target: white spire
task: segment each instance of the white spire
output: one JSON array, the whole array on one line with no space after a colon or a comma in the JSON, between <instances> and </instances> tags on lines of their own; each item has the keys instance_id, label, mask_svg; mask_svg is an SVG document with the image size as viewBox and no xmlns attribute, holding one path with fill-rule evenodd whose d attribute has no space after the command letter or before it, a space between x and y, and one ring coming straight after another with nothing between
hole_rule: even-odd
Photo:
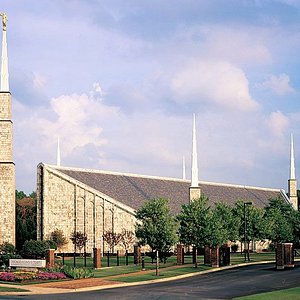
<instances>
[{"instance_id":1,"label":"white spire","mask_svg":"<svg viewBox=\"0 0 300 300\"><path fill-rule=\"evenodd\" d=\"M183 168L182 171L182 179L185 180L186 180L186 173L185 160L185 156L183 156L182 167Z\"/></svg>"},{"instance_id":2,"label":"white spire","mask_svg":"<svg viewBox=\"0 0 300 300\"><path fill-rule=\"evenodd\" d=\"M198 172L197 154L196 135L196 118L194 113L193 118L193 130L192 149L192 168L191 173L192 171L191 182L191 187L199 187Z\"/></svg>"},{"instance_id":3,"label":"white spire","mask_svg":"<svg viewBox=\"0 0 300 300\"><path fill-rule=\"evenodd\" d=\"M61 164L60 148L60 140L58 135L57 142L57 166L60 166Z\"/></svg>"},{"instance_id":4,"label":"white spire","mask_svg":"<svg viewBox=\"0 0 300 300\"><path fill-rule=\"evenodd\" d=\"M293 134L291 134L290 151L290 179L296 179L295 169L295 165L294 150L294 143Z\"/></svg>"},{"instance_id":5,"label":"white spire","mask_svg":"<svg viewBox=\"0 0 300 300\"><path fill-rule=\"evenodd\" d=\"M9 90L9 82L8 63L7 47L6 34L6 23L7 19L6 14L2 13L0 14L2 17L3 30L2 43L2 48L1 67L1 91L4 92L8 92Z\"/></svg>"}]
</instances>

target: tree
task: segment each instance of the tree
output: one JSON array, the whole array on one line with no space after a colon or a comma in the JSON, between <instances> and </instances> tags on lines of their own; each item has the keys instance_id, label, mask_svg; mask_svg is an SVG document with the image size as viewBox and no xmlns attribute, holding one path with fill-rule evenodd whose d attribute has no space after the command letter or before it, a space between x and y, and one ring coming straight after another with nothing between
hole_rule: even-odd
<instances>
[{"instance_id":1,"label":"tree","mask_svg":"<svg viewBox=\"0 0 300 300\"><path fill-rule=\"evenodd\" d=\"M74 231L71 235L70 239L76 248L78 248L81 254L81 252L82 248L86 245L87 239L87 238L86 234L79 231Z\"/></svg>"},{"instance_id":2,"label":"tree","mask_svg":"<svg viewBox=\"0 0 300 300\"><path fill-rule=\"evenodd\" d=\"M235 205L232 210L234 222L236 229L236 239L242 242L245 242L245 220L246 222L247 233L247 238L246 242L249 246L250 241L255 241L260 240L264 238L265 224L263 217L265 211L261 208L256 207L252 205L244 205L244 202L240 200ZM246 221L244 215L245 213Z\"/></svg>"},{"instance_id":3,"label":"tree","mask_svg":"<svg viewBox=\"0 0 300 300\"><path fill-rule=\"evenodd\" d=\"M160 258L166 260L166 258L170 252L172 246L176 243L177 239L176 231L177 227L175 219L171 214L168 204L168 200L160 198L160 199L151 200L145 203L136 213L137 222L135 230L136 237L139 239L142 245L149 245L153 251L158 251Z\"/></svg>"},{"instance_id":4,"label":"tree","mask_svg":"<svg viewBox=\"0 0 300 300\"><path fill-rule=\"evenodd\" d=\"M271 200L265 210L264 218L265 222L265 238L269 239L276 243L277 242L292 242L295 240L299 239L298 231L299 229L299 224L297 220L299 220L299 213L294 210L290 204L286 203L280 198L276 198Z\"/></svg>"},{"instance_id":5,"label":"tree","mask_svg":"<svg viewBox=\"0 0 300 300\"><path fill-rule=\"evenodd\" d=\"M219 247L228 242L228 241L235 233L232 226L233 226L232 210L227 204L223 203L216 203L214 208L209 210L208 226L208 230L209 234L206 241L206 246L213 247Z\"/></svg>"},{"instance_id":6,"label":"tree","mask_svg":"<svg viewBox=\"0 0 300 300\"><path fill-rule=\"evenodd\" d=\"M116 233L111 231L106 231L103 235L103 239L109 246L110 252L112 252L114 251L114 247L118 245L121 240L122 236L120 233Z\"/></svg>"},{"instance_id":7,"label":"tree","mask_svg":"<svg viewBox=\"0 0 300 300\"><path fill-rule=\"evenodd\" d=\"M134 244L136 238L134 232L124 229L123 229L121 233L121 238L120 242L126 251Z\"/></svg>"},{"instance_id":8,"label":"tree","mask_svg":"<svg viewBox=\"0 0 300 300\"><path fill-rule=\"evenodd\" d=\"M62 230L56 229L50 235L50 240L54 241L56 244L58 249L61 250L62 247L68 243L66 238Z\"/></svg>"},{"instance_id":9,"label":"tree","mask_svg":"<svg viewBox=\"0 0 300 300\"><path fill-rule=\"evenodd\" d=\"M36 231L37 227L37 222L36 215L37 217L36 199L35 192L31 193L29 197L22 191L16 191L16 247L20 250L26 240L35 239L37 235Z\"/></svg>"}]
</instances>

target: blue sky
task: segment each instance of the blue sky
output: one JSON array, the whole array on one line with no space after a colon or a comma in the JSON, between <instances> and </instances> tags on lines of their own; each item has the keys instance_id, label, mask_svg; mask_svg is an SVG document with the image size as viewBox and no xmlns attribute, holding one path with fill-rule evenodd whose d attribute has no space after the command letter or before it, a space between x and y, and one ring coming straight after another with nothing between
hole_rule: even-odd
<instances>
[{"instance_id":1,"label":"blue sky","mask_svg":"<svg viewBox=\"0 0 300 300\"><path fill-rule=\"evenodd\" d=\"M286 189L289 172L289 133L294 132L295 143L296 169L300 160L300 0L233 1L227 0L122 1L44 0L1 0L1 10L8 15L8 40L10 87L13 97L14 151L17 173L17 189L29 192L36 189L36 167L39 162L55 164L57 136L61 137L62 165L161 176L182 177L182 156L186 157L187 175L190 167L192 113L197 114L199 180L280 188Z\"/></svg>"}]
</instances>

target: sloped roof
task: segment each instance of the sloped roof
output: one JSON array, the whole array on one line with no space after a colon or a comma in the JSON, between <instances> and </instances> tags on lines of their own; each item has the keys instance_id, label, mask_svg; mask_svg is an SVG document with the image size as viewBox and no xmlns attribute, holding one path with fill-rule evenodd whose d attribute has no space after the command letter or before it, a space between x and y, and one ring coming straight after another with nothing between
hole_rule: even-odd
<instances>
[{"instance_id":1,"label":"sloped roof","mask_svg":"<svg viewBox=\"0 0 300 300\"><path fill-rule=\"evenodd\" d=\"M83 183L100 192L114 199L135 209L140 208L145 201L158 198L165 198L169 199L169 203L172 213L178 213L181 209L182 204L187 204L189 201L189 192L190 182L186 180L159 177L117 173L93 170L77 169L50 166L56 170ZM252 201L254 206L262 207L266 206L271 198L275 198L282 195L279 189L272 189L252 187L204 182L199 182L202 194L209 197L211 204L218 202L225 202L232 205L238 200L248 201Z\"/></svg>"}]
</instances>

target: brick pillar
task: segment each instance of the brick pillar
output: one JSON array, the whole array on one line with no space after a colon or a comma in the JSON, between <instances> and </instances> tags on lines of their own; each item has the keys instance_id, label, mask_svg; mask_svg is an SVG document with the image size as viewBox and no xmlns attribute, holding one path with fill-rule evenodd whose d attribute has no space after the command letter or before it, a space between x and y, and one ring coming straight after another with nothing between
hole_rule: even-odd
<instances>
[{"instance_id":1,"label":"brick pillar","mask_svg":"<svg viewBox=\"0 0 300 300\"><path fill-rule=\"evenodd\" d=\"M219 247L212 247L211 250L211 266L214 267L219 267Z\"/></svg>"},{"instance_id":2,"label":"brick pillar","mask_svg":"<svg viewBox=\"0 0 300 300\"><path fill-rule=\"evenodd\" d=\"M46 265L49 267L53 267L54 265L54 253L55 249L48 249L46 253Z\"/></svg>"},{"instance_id":3,"label":"brick pillar","mask_svg":"<svg viewBox=\"0 0 300 300\"><path fill-rule=\"evenodd\" d=\"M284 268L284 244L282 243L277 243L276 252L276 269L279 270L283 270Z\"/></svg>"},{"instance_id":4,"label":"brick pillar","mask_svg":"<svg viewBox=\"0 0 300 300\"><path fill-rule=\"evenodd\" d=\"M137 245L134 245L134 264L137 265L141 263L141 247Z\"/></svg>"},{"instance_id":5,"label":"brick pillar","mask_svg":"<svg viewBox=\"0 0 300 300\"><path fill-rule=\"evenodd\" d=\"M93 248L93 265L95 269L97 269L101 268L101 249L99 248Z\"/></svg>"},{"instance_id":6,"label":"brick pillar","mask_svg":"<svg viewBox=\"0 0 300 300\"><path fill-rule=\"evenodd\" d=\"M211 248L209 246L205 246L204 259L204 264L207 265L211 265Z\"/></svg>"},{"instance_id":7,"label":"brick pillar","mask_svg":"<svg viewBox=\"0 0 300 300\"><path fill-rule=\"evenodd\" d=\"M293 244L291 243L284 243L284 266L287 267L294 267L293 252Z\"/></svg>"},{"instance_id":8,"label":"brick pillar","mask_svg":"<svg viewBox=\"0 0 300 300\"><path fill-rule=\"evenodd\" d=\"M181 265L184 264L184 249L183 245L179 244L177 244L177 265Z\"/></svg>"}]
</instances>

